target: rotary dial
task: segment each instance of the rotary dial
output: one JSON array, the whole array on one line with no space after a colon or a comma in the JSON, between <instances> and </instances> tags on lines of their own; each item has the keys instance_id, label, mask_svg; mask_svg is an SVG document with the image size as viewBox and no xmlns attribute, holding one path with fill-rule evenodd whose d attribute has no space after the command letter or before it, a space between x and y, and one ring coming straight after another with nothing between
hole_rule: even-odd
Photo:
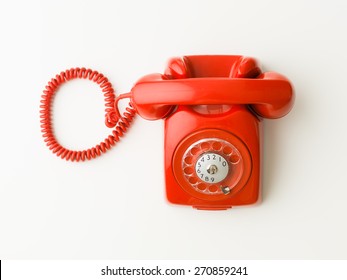
<instances>
[{"instance_id":1,"label":"rotary dial","mask_svg":"<svg viewBox=\"0 0 347 280\"><path fill-rule=\"evenodd\" d=\"M192 189L205 195L225 195L230 193L235 185L239 182L243 171L243 162L241 154L235 146L224 140L216 138L207 138L196 142L189 146L185 152L182 159L182 165L183 175L186 181Z\"/></svg>"}]
</instances>

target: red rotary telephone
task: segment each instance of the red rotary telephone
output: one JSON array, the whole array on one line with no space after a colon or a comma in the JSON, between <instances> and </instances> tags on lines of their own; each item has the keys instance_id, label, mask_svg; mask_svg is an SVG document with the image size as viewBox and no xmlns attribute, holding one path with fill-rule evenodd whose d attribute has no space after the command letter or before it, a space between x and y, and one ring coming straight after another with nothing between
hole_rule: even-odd
<instances>
[{"instance_id":1,"label":"red rotary telephone","mask_svg":"<svg viewBox=\"0 0 347 280\"><path fill-rule=\"evenodd\" d=\"M136 83L130 93L121 95L114 99L113 91L109 90L110 84L101 74L84 69L72 69L57 76L47 86L43 96L44 109L42 113L43 131L48 146L61 157L72 160L89 159L101 154L111 147L127 129L136 111L142 117L150 120L165 119L165 172L167 198L172 203L192 206L199 209L217 210L230 208L234 206L251 204L257 202L260 196L261 170L262 118L281 118L290 111L294 102L294 94L290 82L282 75L272 72L262 72L253 58L238 56L186 56L182 58L174 58L170 60L164 74L154 74L145 76ZM118 122L116 129L104 142L89 150L78 152L66 150L54 138L49 119L51 97L60 84L71 78L89 78L100 84L106 96L106 125L113 126ZM130 98L130 105L122 116L118 110L118 101L123 98Z\"/></svg>"}]
</instances>

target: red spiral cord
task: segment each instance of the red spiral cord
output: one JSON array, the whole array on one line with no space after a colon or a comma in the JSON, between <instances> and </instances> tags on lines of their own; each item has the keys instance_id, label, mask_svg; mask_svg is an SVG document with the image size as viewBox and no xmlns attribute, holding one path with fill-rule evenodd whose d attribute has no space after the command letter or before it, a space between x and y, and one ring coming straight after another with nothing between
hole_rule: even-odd
<instances>
[{"instance_id":1,"label":"red spiral cord","mask_svg":"<svg viewBox=\"0 0 347 280\"><path fill-rule=\"evenodd\" d=\"M42 133L46 144L52 152L63 159L74 161L83 161L95 158L106 152L110 149L117 143L127 130L132 122L136 112L130 102L128 106L121 117L117 107L118 99L115 103L116 99L112 85L104 75L90 69L82 68L73 68L62 72L54 78L51 79L46 86L41 97L40 113ZM82 79L88 79L98 84L102 90L105 100L105 124L110 128L115 127L111 134L103 141L99 144L89 149L80 151L70 150L62 146L57 140L54 135L52 127L52 120L51 113L52 99L60 85L68 81L77 78Z\"/></svg>"}]
</instances>

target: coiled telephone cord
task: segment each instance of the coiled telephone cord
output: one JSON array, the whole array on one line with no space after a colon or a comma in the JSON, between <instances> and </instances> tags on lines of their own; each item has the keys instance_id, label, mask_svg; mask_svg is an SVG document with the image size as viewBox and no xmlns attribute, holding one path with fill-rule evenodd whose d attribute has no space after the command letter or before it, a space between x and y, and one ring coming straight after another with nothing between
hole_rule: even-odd
<instances>
[{"instance_id":1,"label":"coiled telephone cord","mask_svg":"<svg viewBox=\"0 0 347 280\"><path fill-rule=\"evenodd\" d=\"M72 68L57 75L49 81L45 88L41 97L40 113L41 123L41 130L46 144L52 152L63 159L74 161L83 161L95 158L106 152L110 149L117 143L127 130L131 124L136 113L131 103L129 103L129 107L126 108L122 116L119 113L117 105L118 101L115 96L113 87L106 77L99 72L84 68ZM60 85L70 80L77 79L88 79L98 84L102 90L104 95L105 107L105 125L111 128L114 128L111 134L103 141L90 149L77 151L68 149L62 146L57 140L53 132L52 125L51 109L53 97Z\"/></svg>"}]
</instances>

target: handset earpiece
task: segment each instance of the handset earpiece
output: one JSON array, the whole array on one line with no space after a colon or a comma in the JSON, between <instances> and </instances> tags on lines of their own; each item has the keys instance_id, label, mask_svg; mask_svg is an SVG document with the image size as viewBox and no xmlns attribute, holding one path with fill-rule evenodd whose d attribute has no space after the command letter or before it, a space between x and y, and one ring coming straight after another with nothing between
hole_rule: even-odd
<instances>
[{"instance_id":1,"label":"handset earpiece","mask_svg":"<svg viewBox=\"0 0 347 280\"><path fill-rule=\"evenodd\" d=\"M257 62L254 58L246 57L240 57L238 61L235 63L233 65L230 72L230 78L241 78L260 79L267 80L271 79L276 80L281 80L289 82L285 77L279 74L272 72L267 72L262 74L262 72ZM293 95L292 94L285 96L281 102L276 102L275 99L273 103L269 102L261 104L250 104L250 106L256 114L260 116L265 118L269 118L273 119L283 117L292 108L294 101ZM278 89L278 94L280 94L283 87Z\"/></svg>"},{"instance_id":2,"label":"handset earpiece","mask_svg":"<svg viewBox=\"0 0 347 280\"><path fill-rule=\"evenodd\" d=\"M254 58L246 57L241 57L232 65L229 77L232 78L255 78L261 74L261 70L259 66L258 67L258 63Z\"/></svg>"},{"instance_id":3,"label":"handset earpiece","mask_svg":"<svg viewBox=\"0 0 347 280\"><path fill-rule=\"evenodd\" d=\"M266 90L263 94L263 100L269 99L267 102L259 102L251 104L250 105L254 112L261 117L265 118L274 119L280 118L284 116L289 113L293 106L295 100L295 96L293 88L289 80L284 76L278 73L274 72L266 72L259 75L256 79L265 81L270 80L282 82L272 89Z\"/></svg>"},{"instance_id":4,"label":"handset earpiece","mask_svg":"<svg viewBox=\"0 0 347 280\"><path fill-rule=\"evenodd\" d=\"M191 71L189 65L189 63L185 57L176 57L169 60L168 65L164 73L165 74L153 74L147 75L137 81L134 88L139 84L151 82L156 82L169 80L184 79L191 77ZM142 117L149 120L155 120L164 118L168 116L171 112L175 110L176 106L175 105L157 104L148 105L139 103L135 101L134 103L137 113ZM160 100L159 94L165 94L166 91L158 92L155 83L152 87L147 88L148 92L153 92ZM131 99L134 101L134 98Z\"/></svg>"},{"instance_id":5,"label":"handset earpiece","mask_svg":"<svg viewBox=\"0 0 347 280\"><path fill-rule=\"evenodd\" d=\"M192 71L190 67L189 66L189 62L186 57L176 57L169 60L167 67L164 73L165 77L166 75L168 79L184 79L192 77Z\"/></svg>"}]
</instances>

